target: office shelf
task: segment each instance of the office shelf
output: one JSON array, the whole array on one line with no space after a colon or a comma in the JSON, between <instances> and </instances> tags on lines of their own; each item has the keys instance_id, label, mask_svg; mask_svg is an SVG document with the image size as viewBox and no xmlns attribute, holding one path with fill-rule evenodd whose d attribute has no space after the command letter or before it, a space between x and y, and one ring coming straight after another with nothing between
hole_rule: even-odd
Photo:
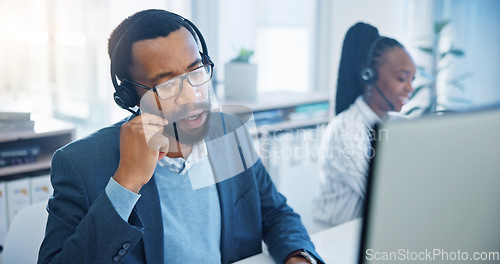
<instances>
[{"instance_id":1,"label":"office shelf","mask_svg":"<svg viewBox=\"0 0 500 264\"><path fill-rule=\"evenodd\" d=\"M221 103L223 112L228 112L243 116L252 113L255 119L256 128L249 130L251 134L260 136L266 133L278 132L284 130L297 129L307 127L312 127L326 123L330 120L331 112L328 93L308 93L284 92L276 92L260 93L256 100L221 100Z\"/></svg>"},{"instance_id":2,"label":"office shelf","mask_svg":"<svg viewBox=\"0 0 500 264\"><path fill-rule=\"evenodd\" d=\"M34 129L17 131L4 132L0 132L0 150L7 149L28 147L31 146L36 146L40 147L40 153L37 157L36 162L10 166L0 167L0 181L6 176L34 172L42 170L46 170L50 168L52 155L57 149L74 140L75 138L75 129L73 125L58 120L43 118L35 119L35 124Z\"/></svg>"},{"instance_id":3,"label":"office shelf","mask_svg":"<svg viewBox=\"0 0 500 264\"><path fill-rule=\"evenodd\" d=\"M319 126L325 125L329 122L332 111L330 104L330 97L328 93L268 92L270 93L260 93L256 100L221 100L220 104L223 112L236 114L241 117L245 121L253 117L256 125L251 124L248 128L250 133L254 139L254 145L262 153L271 153L269 141L280 133L293 133L303 129L318 129ZM261 155L261 159L264 165L270 170L274 170L270 156ZM269 173L272 175L273 180L277 181L278 172L273 171Z\"/></svg>"}]
</instances>

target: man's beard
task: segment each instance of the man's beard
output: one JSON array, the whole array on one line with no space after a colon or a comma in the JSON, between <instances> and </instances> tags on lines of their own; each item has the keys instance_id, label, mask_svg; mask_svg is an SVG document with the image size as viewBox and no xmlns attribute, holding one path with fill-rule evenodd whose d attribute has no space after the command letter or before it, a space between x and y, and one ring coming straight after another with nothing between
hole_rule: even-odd
<instances>
[{"instance_id":1,"label":"man's beard","mask_svg":"<svg viewBox=\"0 0 500 264\"><path fill-rule=\"evenodd\" d=\"M164 134L173 137L180 143L188 145L192 145L202 140L207 135L209 127L209 122L211 114L210 109L210 103L206 102L201 103L185 105L179 110L165 118L169 121L169 125L164 126ZM187 117L188 113L195 110L204 110L200 115L206 114L206 119L203 124L199 127L192 129L187 130L183 129L179 126L179 121Z\"/></svg>"},{"instance_id":2,"label":"man's beard","mask_svg":"<svg viewBox=\"0 0 500 264\"><path fill-rule=\"evenodd\" d=\"M184 144L188 145L192 145L202 140L207 135L209 127L209 120L211 115L211 111L206 111L207 117L204 123L199 127L195 129L185 130L179 127L177 122L170 123L164 127L164 134L174 137L178 142Z\"/></svg>"}]
</instances>

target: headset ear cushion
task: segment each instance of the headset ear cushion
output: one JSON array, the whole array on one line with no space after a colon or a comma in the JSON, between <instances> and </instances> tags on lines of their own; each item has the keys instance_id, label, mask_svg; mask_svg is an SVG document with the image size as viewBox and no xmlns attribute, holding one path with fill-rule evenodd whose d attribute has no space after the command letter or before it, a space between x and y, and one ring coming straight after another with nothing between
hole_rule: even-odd
<instances>
[{"instance_id":1,"label":"headset ear cushion","mask_svg":"<svg viewBox=\"0 0 500 264\"><path fill-rule=\"evenodd\" d=\"M129 89L126 85L122 84L117 87L116 91L113 96L114 96L114 100L117 105L123 108L128 108L136 106L138 102L135 92L135 91Z\"/></svg>"},{"instance_id":2,"label":"headset ear cushion","mask_svg":"<svg viewBox=\"0 0 500 264\"><path fill-rule=\"evenodd\" d=\"M373 68L369 67L365 67L361 72L361 78L365 83L369 84L373 83L376 79L377 78L376 74L377 75L376 71Z\"/></svg>"}]
</instances>

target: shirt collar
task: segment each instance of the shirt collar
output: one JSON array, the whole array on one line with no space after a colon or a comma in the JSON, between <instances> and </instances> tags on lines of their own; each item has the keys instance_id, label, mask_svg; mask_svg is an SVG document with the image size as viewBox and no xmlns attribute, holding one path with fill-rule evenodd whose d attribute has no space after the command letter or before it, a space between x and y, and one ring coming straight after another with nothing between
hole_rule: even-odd
<instances>
[{"instance_id":1,"label":"shirt collar","mask_svg":"<svg viewBox=\"0 0 500 264\"><path fill-rule=\"evenodd\" d=\"M183 157L177 158L170 158L166 156L158 162L159 166L166 168L173 172L183 175L186 174L189 169L194 165L204 160L208 153L205 140L203 140L198 143L193 145L192 150L187 159L181 158Z\"/></svg>"},{"instance_id":2,"label":"shirt collar","mask_svg":"<svg viewBox=\"0 0 500 264\"><path fill-rule=\"evenodd\" d=\"M377 123L381 122L382 120L369 106L364 99L362 95L361 95L356 98L354 105L354 107L356 107L363 117L364 121L368 127L372 127Z\"/></svg>"}]
</instances>

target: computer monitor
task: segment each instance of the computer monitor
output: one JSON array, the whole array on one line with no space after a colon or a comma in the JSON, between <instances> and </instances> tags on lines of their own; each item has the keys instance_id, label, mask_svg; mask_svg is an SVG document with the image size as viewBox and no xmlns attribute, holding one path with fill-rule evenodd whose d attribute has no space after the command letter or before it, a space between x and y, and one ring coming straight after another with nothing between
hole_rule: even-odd
<instances>
[{"instance_id":1,"label":"computer monitor","mask_svg":"<svg viewBox=\"0 0 500 264\"><path fill-rule=\"evenodd\" d=\"M424 118L416 120L382 123L376 129L375 155L371 164L364 221L360 248L359 263L400 263L404 262L433 263L500 263L500 108Z\"/></svg>"}]
</instances>

